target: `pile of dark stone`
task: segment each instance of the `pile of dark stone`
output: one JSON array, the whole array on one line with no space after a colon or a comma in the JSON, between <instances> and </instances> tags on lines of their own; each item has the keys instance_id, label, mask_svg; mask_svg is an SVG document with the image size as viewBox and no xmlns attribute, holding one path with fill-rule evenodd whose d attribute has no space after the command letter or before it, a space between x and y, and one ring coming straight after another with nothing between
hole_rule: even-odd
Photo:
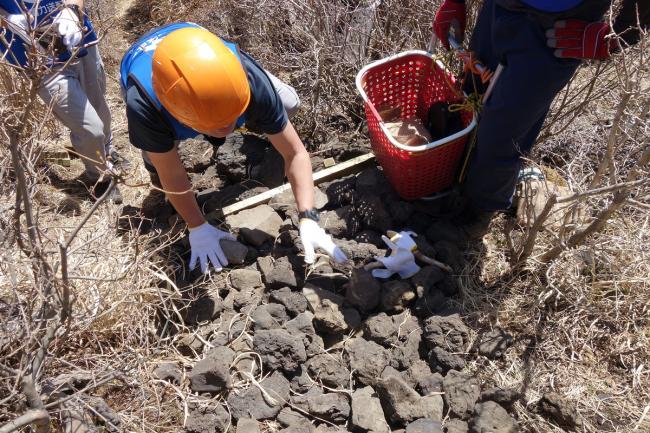
<instances>
[{"instance_id":1,"label":"pile of dark stone","mask_svg":"<svg viewBox=\"0 0 650 433\"><path fill-rule=\"evenodd\" d=\"M303 264L294 202L290 191L273 198L270 203L225 218L240 242L222 243L231 263L230 269L202 285L202 293L184 305L184 325L192 331L175 336L177 350L197 362L183 372L175 363L159 364L154 372L158 378L179 383L193 394L184 431L191 433L257 433L262 432L301 433L365 432L370 433L429 433L440 431L451 433L507 433L519 430L511 408L521 397L517 391L492 387L469 372L468 364L480 358L501 358L513 340L499 328L475 338L475 333L467 327L456 301L459 295L456 277L434 266L425 266L411 279L376 280L363 266L387 252L380 236L388 230L411 229L418 233L417 242L421 252L460 271L463 255L451 240L431 226L431 209L400 200L377 167L372 167L359 174L320 185L315 191L317 204L322 210L321 223L350 258L350 263L338 265L321 256L310 269ZM223 204L223 190L203 197L204 211L209 212ZM243 176L240 165L223 163L219 168L225 176ZM237 200L250 192L230 191Z\"/></svg>"}]
</instances>

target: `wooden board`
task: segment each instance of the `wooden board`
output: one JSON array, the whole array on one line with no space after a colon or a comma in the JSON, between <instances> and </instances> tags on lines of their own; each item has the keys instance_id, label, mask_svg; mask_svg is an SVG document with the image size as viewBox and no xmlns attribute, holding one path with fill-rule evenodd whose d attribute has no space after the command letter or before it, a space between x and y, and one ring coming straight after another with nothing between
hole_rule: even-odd
<instances>
[{"instance_id":1,"label":"wooden board","mask_svg":"<svg viewBox=\"0 0 650 433\"><path fill-rule=\"evenodd\" d=\"M336 165L332 167L324 169L314 173L313 177L315 185L352 174L356 173L373 164L375 159L373 153L367 153ZM265 192L209 213L207 219L224 217L268 202L275 196L291 188L290 184L285 184Z\"/></svg>"}]
</instances>

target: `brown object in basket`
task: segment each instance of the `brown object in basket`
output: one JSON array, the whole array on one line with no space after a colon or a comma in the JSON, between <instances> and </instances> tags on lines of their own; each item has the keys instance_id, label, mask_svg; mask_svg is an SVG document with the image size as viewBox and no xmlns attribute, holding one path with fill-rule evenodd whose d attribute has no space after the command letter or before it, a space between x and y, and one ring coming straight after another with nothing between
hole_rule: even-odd
<instances>
[{"instance_id":1,"label":"brown object in basket","mask_svg":"<svg viewBox=\"0 0 650 433\"><path fill-rule=\"evenodd\" d=\"M401 144L409 146L415 146L427 144L433 141L430 133L419 118L415 117L413 118L384 123L390 134Z\"/></svg>"},{"instance_id":2,"label":"brown object in basket","mask_svg":"<svg viewBox=\"0 0 650 433\"><path fill-rule=\"evenodd\" d=\"M401 108L385 105L378 108L378 113L390 134L401 144L409 146L415 146L427 144L433 141L430 133L423 123L418 117L414 117L407 119L401 119Z\"/></svg>"}]
</instances>

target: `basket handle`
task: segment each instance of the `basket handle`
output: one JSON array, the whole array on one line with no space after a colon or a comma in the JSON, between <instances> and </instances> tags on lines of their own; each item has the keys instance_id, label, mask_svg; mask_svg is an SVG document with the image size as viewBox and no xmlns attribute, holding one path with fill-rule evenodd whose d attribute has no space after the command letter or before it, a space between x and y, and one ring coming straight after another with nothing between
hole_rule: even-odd
<instances>
[{"instance_id":1,"label":"basket handle","mask_svg":"<svg viewBox=\"0 0 650 433\"><path fill-rule=\"evenodd\" d=\"M483 105L487 101L493 90L495 84L502 73L504 68L504 64L500 62L497 67L494 73L489 80L489 84L482 98ZM467 62L469 57L467 52L455 38L453 32L450 32L448 39L450 47L454 50L460 59L465 63ZM480 61L475 61L473 66L481 75L489 73L489 69Z\"/></svg>"}]
</instances>

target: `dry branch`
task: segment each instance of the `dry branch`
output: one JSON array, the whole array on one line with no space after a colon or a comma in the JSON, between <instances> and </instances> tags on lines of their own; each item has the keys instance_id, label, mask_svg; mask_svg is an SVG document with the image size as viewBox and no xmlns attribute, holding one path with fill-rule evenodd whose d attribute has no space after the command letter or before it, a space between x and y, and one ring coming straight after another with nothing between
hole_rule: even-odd
<instances>
[{"instance_id":1,"label":"dry branch","mask_svg":"<svg viewBox=\"0 0 650 433\"><path fill-rule=\"evenodd\" d=\"M600 232L612 216L625 205L630 194L630 188L624 188L615 193L611 202L607 207L601 210L587 227L575 233L563 244L556 245L540 257L540 262L547 263L557 258L564 249L572 248L584 242L587 238L595 233ZM626 183L634 184L637 178L642 174L642 170L647 166L650 161L650 147L647 147L637 162L634 168L629 172Z\"/></svg>"},{"instance_id":2,"label":"dry branch","mask_svg":"<svg viewBox=\"0 0 650 433\"><path fill-rule=\"evenodd\" d=\"M49 425L50 419L49 413L43 409L37 409L35 410L31 410L22 415L10 422L0 427L0 433L11 433L29 425L34 424L37 426L37 431L45 431L41 428L45 428Z\"/></svg>"},{"instance_id":3,"label":"dry branch","mask_svg":"<svg viewBox=\"0 0 650 433\"><path fill-rule=\"evenodd\" d=\"M613 173L615 169L614 156L614 146L616 142L617 136L620 126L622 117L629 102L632 95L630 92L624 92L616 111L610 133L608 137L606 151L605 155L598 168L590 184L590 189L596 188L600 183L605 171L609 169Z\"/></svg>"}]
</instances>

